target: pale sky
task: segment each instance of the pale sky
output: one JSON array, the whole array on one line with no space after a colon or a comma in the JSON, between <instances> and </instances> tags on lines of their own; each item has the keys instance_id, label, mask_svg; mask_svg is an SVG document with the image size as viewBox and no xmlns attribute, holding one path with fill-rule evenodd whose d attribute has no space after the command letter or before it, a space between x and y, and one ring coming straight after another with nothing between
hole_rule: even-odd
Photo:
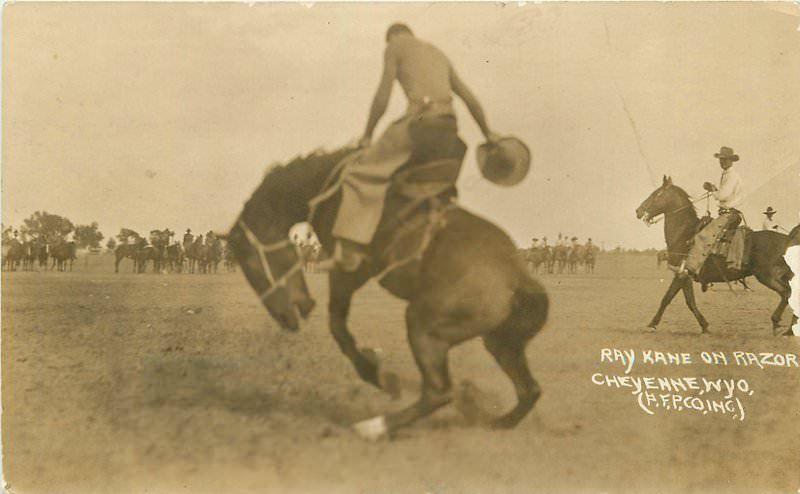
<instances>
[{"instance_id":1,"label":"pale sky","mask_svg":"<svg viewBox=\"0 0 800 494\"><path fill-rule=\"evenodd\" d=\"M742 156L736 166L750 192L743 208L748 222L759 227L768 204L780 211L776 219L788 228L797 223L800 196L800 8L788 3L720 3L462 4L318 4L311 8L296 4L6 4L3 14L3 96L2 221L16 226L37 209L60 214L78 223L99 222L107 238L124 225L144 233L154 228L227 229L260 180L267 165L325 146L333 149L360 135L380 76L385 30L392 21L407 22L416 35L441 47L484 106L492 129L522 138L534 153L531 173L521 185L505 189L481 179L473 156L482 136L463 105L457 106L461 136L470 146L459 183L463 206L496 222L523 246L534 236L554 238L560 232L612 246L662 247L663 233L636 220L634 210L666 174L692 194L701 194L703 181L719 181L719 165L712 155L724 144ZM402 113L405 99L397 86L379 130Z\"/></svg>"}]
</instances>

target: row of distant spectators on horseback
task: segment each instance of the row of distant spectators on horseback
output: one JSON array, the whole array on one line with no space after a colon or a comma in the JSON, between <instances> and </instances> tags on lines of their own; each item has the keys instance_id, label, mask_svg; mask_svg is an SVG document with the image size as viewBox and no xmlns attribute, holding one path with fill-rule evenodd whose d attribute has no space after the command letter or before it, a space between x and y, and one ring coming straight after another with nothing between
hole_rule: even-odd
<instances>
[{"instance_id":1,"label":"row of distant spectators on horseback","mask_svg":"<svg viewBox=\"0 0 800 494\"><path fill-rule=\"evenodd\" d=\"M530 269L533 273L554 274L561 274L565 272L572 274L578 273L578 267L583 267L584 271L588 273L594 272L597 256L599 249L589 237L585 244L578 243L578 237L570 237L559 233L557 241L551 247L546 236L541 239L533 238L531 247L526 252L526 260Z\"/></svg>"},{"instance_id":2,"label":"row of distant spectators on horseback","mask_svg":"<svg viewBox=\"0 0 800 494\"><path fill-rule=\"evenodd\" d=\"M56 268L60 271L72 270L73 262L76 258L77 246L70 234L40 234L30 235L25 231L20 231L10 227L3 230L2 235L2 269L6 271L15 271L19 269L30 271L37 269L51 270Z\"/></svg>"},{"instance_id":3,"label":"row of distant spectators on horseback","mask_svg":"<svg viewBox=\"0 0 800 494\"><path fill-rule=\"evenodd\" d=\"M150 231L147 239L131 229L122 228L118 237L121 243L115 247L115 272L119 272L119 265L124 258L133 260L133 273L142 273L146 271L148 263L152 263L152 271L158 273L216 273L221 261L229 272L235 270L234 259L225 242L211 231L196 236L188 228L180 241L175 236L175 232L168 229Z\"/></svg>"}]
</instances>

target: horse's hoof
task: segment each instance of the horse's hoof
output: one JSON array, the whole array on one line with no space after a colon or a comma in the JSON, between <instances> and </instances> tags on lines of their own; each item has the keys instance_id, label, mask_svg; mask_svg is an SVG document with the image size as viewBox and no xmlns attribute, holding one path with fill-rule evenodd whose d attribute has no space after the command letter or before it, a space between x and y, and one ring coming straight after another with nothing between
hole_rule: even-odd
<instances>
[{"instance_id":1,"label":"horse's hoof","mask_svg":"<svg viewBox=\"0 0 800 494\"><path fill-rule=\"evenodd\" d=\"M652 333L657 331L657 329L656 325L648 325L645 329L644 328L645 332L649 332Z\"/></svg>"},{"instance_id":2,"label":"horse's hoof","mask_svg":"<svg viewBox=\"0 0 800 494\"><path fill-rule=\"evenodd\" d=\"M380 387L385 392L395 401L401 399L402 395L402 390L399 377L395 373L386 371L380 371L378 376Z\"/></svg>"},{"instance_id":3,"label":"horse's hoof","mask_svg":"<svg viewBox=\"0 0 800 494\"><path fill-rule=\"evenodd\" d=\"M387 436L388 430L384 416L379 416L359 422L353 425L354 431L362 438L372 442L377 441Z\"/></svg>"},{"instance_id":4,"label":"horse's hoof","mask_svg":"<svg viewBox=\"0 0 800 494\"><path fill-rule=\"evenodd\" d=\"M784 328L783 327L779 325L775 325L774 327L773 325L773 332L774 336L782 337L783 336L793 336L793 331L791 326Z\"/></svg>"}]
</instances>

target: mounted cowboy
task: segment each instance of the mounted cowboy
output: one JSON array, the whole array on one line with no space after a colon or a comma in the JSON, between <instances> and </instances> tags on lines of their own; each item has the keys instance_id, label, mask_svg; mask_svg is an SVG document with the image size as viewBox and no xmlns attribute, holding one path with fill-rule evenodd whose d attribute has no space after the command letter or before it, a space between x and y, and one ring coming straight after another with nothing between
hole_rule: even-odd
<instances>
[{"instance_id":1,"label":"mounted cowboy","mask_svg":"<svg viewBox=\"0 0 800 494\"><path fill-rule=\"evenodd\" d=\"M693 244L688 253L687 257L678 270L678 274L687 274L696 277L708 256L712 253L718 242L724 238L727 232L736 228L742 222L742 214L738 209L744 198L743 180L733 168L733 164L739 160L739 156L735 154L732 148L724 146L713 156L718 159L722 170L719 188L708 181L702 187L718 201L718 217L712 220L701 230L695 235Z\"/></svg>"},{"instance_id":2,"label":"mounted cowboy","mask_svg":"<svg viewBox=\"0 0 800 494\"><path fill-rule=\"evenodd\" d=\"M367 247L372 241L381 219L386 196L393 174L406 163L414 153L423 153L449 138L457 138L457 124L452 102L453 92L462 99L488 141L492 144L501 138L489 130L481 104L457 74L447 56L434 45L416 38L409 27L403 24L392 24L387 31L383 75L372 103L365 131L359 142L360 151L348 156L344 165L342 180L342 199L333 230L336 241L332 257L317 266L328 271L334 268L349 272L356 271L367 256ZM399 82L408 99L408 107L404 116L391 124L377 142L370 144L374 129L386 110L395 80Z\"/></svg>"},{"instance_id":3,"label":"mounted cowboy","mask_svg":"<svg viewBox=\"0 0 800 494\"><path fill-rule=\"evenodd\" d=\"M187 229L183 237L183 246L186 247L194 242L194 236L191 232L191 229Z\"/></svg>"},{"instance_id":4,"label":"mounted cowboy","mask_svg":"<svg viewBox=\"0 0 800 494\"><path fill-rule=\"evenodd\" d=\"M769 206L766 211L762 212L766 217L762 224L762 230L774 231L779 232L788 233L788 231L786 230L775 221L774 222L773 216L778 212L771 207L773 206Z\"/></svg>"}]
</instances>

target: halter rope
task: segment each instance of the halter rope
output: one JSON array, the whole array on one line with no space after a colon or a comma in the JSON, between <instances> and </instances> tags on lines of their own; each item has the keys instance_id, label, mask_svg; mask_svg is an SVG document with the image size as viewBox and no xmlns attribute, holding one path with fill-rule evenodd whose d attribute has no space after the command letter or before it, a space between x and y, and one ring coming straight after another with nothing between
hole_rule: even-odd
<instances>
[{"instance_id":1,"label":"halter rope","mask_svg":"<svg viewBox=\"0 0 800 494\"><path fill-rule=\"evenodd\" d=\"M296 245L287 238L283 240L271 243L265 243L260 240L241 218L239 219L238 224L244 233L250 245L257 251L268 285L267 289L258 294L260 299L264 302L276 289L284 287L289 277L302 268L301 256ZM296 263L285 273L276 279L267 259L267 254L273 252L283 250L290 247L293 247L298 259Z\"/></svg>"}]
</instances>

